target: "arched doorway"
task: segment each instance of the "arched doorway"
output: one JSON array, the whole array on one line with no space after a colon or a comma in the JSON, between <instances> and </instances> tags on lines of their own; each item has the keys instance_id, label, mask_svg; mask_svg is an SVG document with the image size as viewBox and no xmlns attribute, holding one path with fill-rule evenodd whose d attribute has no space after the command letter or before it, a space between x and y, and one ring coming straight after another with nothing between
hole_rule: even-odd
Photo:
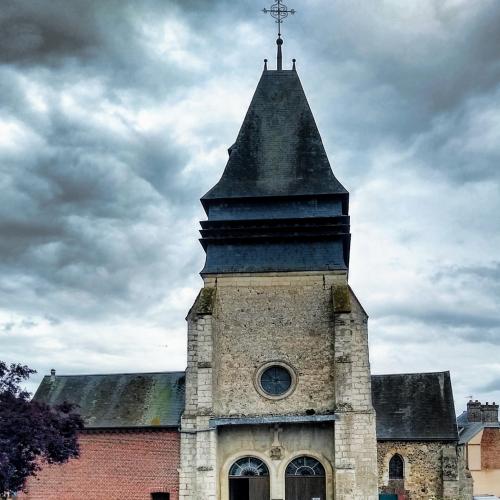
<instances>
[{"instance_id":1,"label":"arched doorway","mask_svg":"<svg viewBox=\"0 0 500 500\"><path fill-rule=\"evenodd\" d=\"M230 500L270 500L269 471L265 463L260 459L253 457L245 457L236 461L231 467L229 473L229 482Z\"/></svg>"},{"instance_id":2,"label":"arched doorway","mask_svg":"<svg viewBox=\"0 0 500 500\"><path fill-rule=\"evenodd\" d=\"M307 500L312 499L325 500L326 496L326 484L325 469L319 461L311 457L303 456L295 459L287 466L285 474L285 500Z\"/></svg>"}]
</instances>

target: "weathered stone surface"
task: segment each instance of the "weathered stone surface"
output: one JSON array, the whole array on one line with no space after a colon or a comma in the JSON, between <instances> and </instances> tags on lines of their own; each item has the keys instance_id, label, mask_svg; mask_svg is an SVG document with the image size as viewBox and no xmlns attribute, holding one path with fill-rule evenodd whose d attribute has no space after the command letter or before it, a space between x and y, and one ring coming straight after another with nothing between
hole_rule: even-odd
<instances>
[{"instance_id":1,"label":"weathered stone surface","mask_svg":"<svg viewBox=\"0 0 500 500\"><path fill-rule=\"evenodd\" d=\"M457 453L456 444L452 443L431 441L426 442L422 441L418 442L385 441L377 443L378 457L379 487L380 491L391 493L407 493L409 500L451 499L471 499L469 489L465 483L467 478L464 477L463 465ZM404 479L402 488L400 482L389 479L389 462L394 454L398 454L404 459Z\"/></svg>"},{"instance_id":2,"label":"weathered stone surface","mask_svg":"<svg viewBox=\"0 0 500 500\"><path fill-rule=\"evenodd\" d=\"M192 315L208 315L212 314L215 302L215 288L210 287L206 287L201 289L195 301L188 314L188 317Z\"/></svg>"},{"instance_id":3,"label":"weathered stone surface","mask_svg":"<svg viewBox=\"0 0 500 500\"><path fill-rule=\"evenodd\" d=\"M217 380L217 397L214 407L215 414L220 416L274 414L297 414L312 409L317 413L333 411L335 402L334 391L334 344L332 298L331 285L324 284L322 276L285 276L279 277L261 277L249 283L219 278L215 314L215 376ZM279 400L269 399L255 390L257 370L264 364L272 361L281 361L290 366L296 373L297 381L295 389L290 396Z\"/></svg>"},{"instance_id":4,"label":"weathered stone surface","mask_svg":"<svg viewBox=\"0 0 500 500\"><path fill-rule=\"evenodd\" d=\"M246 456L257 456L268 466L270 477L271 499L283 499L285 495L284 473L288 463L299 455L307 454L319 460L325 468L326 476L326 490L328 499L333 498L334 490L334 474L332 466L334 462L334 433L333 424L327 422L326 424L304 425L283 425L279 427L278 447L273 447L276 438L273 426L259 426L231 428L221 428L219 433L218 442L217 461L220 465L219 500L229 500L228 477L229 468L237 459ZM275 448L279 448L279 458L276 454Z\"/></svg>"},{"instance_id":5,"label":"weathered stone surface","mask_svg":"<svg viewBox=\"0 0 500 500\"><path fill-rule=\"evenodd\" d=\"M347 284L339 285L333 287L333 305L335 313L347 313L351 312L351 308L350 295L349 288Z\"/></svg>"}]
</instances>

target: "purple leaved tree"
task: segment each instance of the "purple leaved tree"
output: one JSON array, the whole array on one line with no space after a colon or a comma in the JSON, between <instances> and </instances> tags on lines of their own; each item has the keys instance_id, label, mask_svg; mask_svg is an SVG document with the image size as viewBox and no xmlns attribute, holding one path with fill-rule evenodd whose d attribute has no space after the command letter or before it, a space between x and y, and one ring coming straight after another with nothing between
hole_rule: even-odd
<instances>
[{"instance_id":1,"label":"purple leaved tree","mask_svg":"<svg viewBox=\"0 0 500 500\"><path fill-rule=\"evenodd\" d=\"M59 464L66 462L70 458L75 458L79 456L78 433L83 427L83 420L74 410L74 406L67 403L54 407L30 399L30 394L21 388L20 384L36 371L25 366L14 364L8 365L0 360L0 499L23 489L27 478L36 474L44 463Z\"/></svg>"}]
</instances>

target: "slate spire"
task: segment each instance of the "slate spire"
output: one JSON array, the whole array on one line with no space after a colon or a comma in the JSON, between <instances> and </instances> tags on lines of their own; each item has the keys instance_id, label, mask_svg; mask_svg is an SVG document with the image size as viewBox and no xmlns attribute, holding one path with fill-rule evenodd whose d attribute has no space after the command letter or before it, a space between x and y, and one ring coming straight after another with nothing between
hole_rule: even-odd
<instances>
[{"instance_id":1,"label":"slate spire","mask_svg":"<svg viewBox=\"0 0 500 500\"><path fill-rule=\"evenodd\" d=\"M348 193L335 177L332 171L316 124L301 84L297 71L291 70L276 71L268 70L263 72L234 145L229 148L229 158L221 179L202 199L204 205L207 200L220 198L332 194Z\"/></svg>"},{"instance_id":2,"label":"slate spire","mask_svg":"<svg viewBox=\"0 0 500 500\"><path fill-rule=\"evenodd\" d=\"M229 158L221 179L201 200L209 219L202 222L201 242L207 253L207 259L202 274L246 272L315 271L348 268L350 242L348 208L348 193L332 172L320 135L296 70L269 70L266 65L235 142L229 149Z\"/></svg>"}]
</instances>

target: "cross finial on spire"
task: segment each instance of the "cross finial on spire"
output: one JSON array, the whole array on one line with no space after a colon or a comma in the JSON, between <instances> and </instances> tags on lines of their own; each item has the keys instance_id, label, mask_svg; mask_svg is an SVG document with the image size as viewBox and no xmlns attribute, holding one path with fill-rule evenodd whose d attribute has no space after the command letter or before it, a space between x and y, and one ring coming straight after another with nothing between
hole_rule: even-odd
<instances>
[{"instance_id":1,"label":"cross finial on spire","mask_svg":"<svg viewBox=\"0 0 500 500\"><path fill-rule=\"evenodd\" d=\"M282 3L282 0L278 0L268 9L264 8L262 12L266 14L268 13L274 18L276 23L278 23L278 37L282 36L281 35L281 25L284 19L290 14L294 15L296 11L293 9L289 9L286 5Z\"/></svg>"},{"instance_id":2,"label":"cross finial on spire","mask_svg":"<svg viewBox=\"0 0 500 500\"><path fill-rule=\"evenodd\" d=\"M281 38L281 25L284 19L290 15L288 14L295 14L296 11L293 9L289 9L286 5L282 3L282 0L278 0L268 9L264 8L263 11L265 14L269 13L275 20L276 23L278 23L277 56L277 69L282 71L282 60L281 45L283 44L283 40Z\"/></svg>"}]
</instances>

